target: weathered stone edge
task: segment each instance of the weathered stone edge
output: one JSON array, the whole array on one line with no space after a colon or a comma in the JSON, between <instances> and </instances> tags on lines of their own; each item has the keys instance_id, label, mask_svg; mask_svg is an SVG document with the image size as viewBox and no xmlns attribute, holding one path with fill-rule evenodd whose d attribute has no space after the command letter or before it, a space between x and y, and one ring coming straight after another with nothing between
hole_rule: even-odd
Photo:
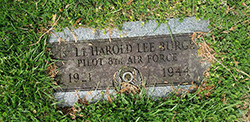
<instances>
[{"instance_id":1,"label":"weathered stone edge","mask_svg":"<svg viewBox=\"0 0 250 122\"><path fill-rule=\"evenodd\" d=\"M66 41L76 41L75 39L77 39L77 41L84 40L103 39L115 38L132 37L145 36L164 35L169 34L189 33L200 31L203 32L207 32L210 30L208 29L209 21L207 20L198 20L194 17L187 17L189 18L185 18L182 22L179 22L179 19L169 19L168 23L169 27L169 30L167 25L168 24L160 24L159 28L157 22L153 20L146 23L141 21L131 22L126 22L124 23L121 31L117 29L113 29L111 34L108 30L97 30L89 28L85 28L81 27L77 29L70 30L69 28L65 28L62 32L54 32L54 34L51 34L51 36L49 40L49 42L58 42L58 36L65 40ZM171 33L169 31L170 28L171 32Z\"/></svg>"},{"instance_id":2,"label":"weathered stone edge","mask_svg":"<svg viewBox=\"0 0 250 122\"><path fill-rule=\"evenodd\" d=\"M105 90L98 90L94 91L85 91L67 92L58 92L54 93L54 95L56 99L59 103L57 104L60 106L72 106L77 102L78 98L84 99L82 98L84 98L89 102L96 102L99 100L107 100L107 91ZM179 89L183 89L183 92L188 91L189 91L189 88L193 85L181 85L179 86L175 86L157 87L147 87L146 93L156 99L158 97L165 97L171 92L176 91ZM116 95L116 91L114 90L109 90L109 95Z\"/></svg>"}]
</instances>

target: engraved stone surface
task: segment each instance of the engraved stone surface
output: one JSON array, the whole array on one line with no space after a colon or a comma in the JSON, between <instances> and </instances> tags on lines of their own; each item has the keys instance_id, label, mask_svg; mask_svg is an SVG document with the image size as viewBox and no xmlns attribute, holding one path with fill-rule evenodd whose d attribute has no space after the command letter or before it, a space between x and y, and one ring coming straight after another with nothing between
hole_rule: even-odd
<instances>
[{"instance_id":1,"label":"engraved stone surface","mask_svg":"<svg viewBox=\"0 0 250 122\"><path fill-rule=\"evenodd\" d=\"M79 90L86 90L104 89L108 87L113 87L113 74L124 66L133 66L141 73L146 84L146 86L157 86L174 85L189 84L193 81L200 81L200 78L206 67L202 67L200 60L196 52L197 48L193 42L191 41L190 34L174 34L172 40L170 35L136 37L130 38L112 39L111 43L108 39L100 40L93 40L73 42L68 42L59 44L54 42L52 45L53 58L64 60L59 64L57 64L60 68L58 76L60 83L64 90L70 91ZM135 79L130 72L125 73L132 78L129 79ZM118 76L122 78L125 76Z\"/></svg>"},{"instance_id":2,"label":"engraved stone surface","mask_svg":"<svg viewBox=\"0 0 250 122\"><path fill-rule=\"evenodd\" d=\"M143 85L147 86L147 92L153 96L158 97L164 96L175 88L179 88L188 89L191 85L192 81L198 83L202 80L204 71L209 67L209 63L203 61L201 57L198 57L197 50L198 48L191 39L192 32L200 31L205 32L207 31L208 21L201 20L197 21L194 17L190 17L181 22L176 19L170 19L168 23L171 32L168 31L168 27L162 23L157 29L157 22L151 21L143 26L141 26L141 22L134 22L124 23L123 27L121 31L113 30L112 35L104 34L105 30L94 30L87 28L81 28L71 31L65 28L64 32L56 32L57 36L52 35L50 39L52 58L62 60L56 64L59 68L59 72L56 79L61 87L55 94L55 96L58 101L62 100L61 105L73 105L77 98L74 94L77 90L79 98L85 97L89 101L94 101L102 99L106 97L106 94L101 94L101 92L106 92L106 88L110 88L109 93L114 94L117 87L122 88L125 86L121 83L126 83L137 88ZM58 36L67 41L58 43Z\"/></svg>"}]
</instances>

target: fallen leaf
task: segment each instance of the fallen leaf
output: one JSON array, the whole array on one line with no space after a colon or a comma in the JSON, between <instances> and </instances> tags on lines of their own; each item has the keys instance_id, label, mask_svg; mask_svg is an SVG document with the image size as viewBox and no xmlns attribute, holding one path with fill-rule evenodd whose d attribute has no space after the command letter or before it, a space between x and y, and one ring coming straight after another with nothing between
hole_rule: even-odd
<instances>
[{"instance_id":1,"label":"fallen leaf","mask_svg":"<svg viewBox=\"0 0 250 122\"><path fill-rule=\"evenodd\" d=\"M105 94L110 95L109 92L109 87L107 87L106 90Z\"/></svg>"},{"instance_id":2,"label":"fallen leaf","mask_svg":"<svg viewBox=\"0 0 250 122\"><path fill-rule=\"evenodd\" d=\"M232 27L227 31L228 30L224 31L223 32L223 33L227 33L235 30L235 29L236 28Z\"/></svg>"},{"instance_id":3,"label":"fallen leaf","mask_svg":"<svg viewBox=\"0 0 250 122\"><path fill-rule=\"evenodd\" d=\"M250 120L250 109L249 109L246 115L247 115L248 119L249 122Z\"/></svg>"},{"instance_id":4,"label":"fallen leaf","mask_svg":"<svg viewBox=\"0 0 250 122\"><path fill-rule=\"evenodd\" d=\"M70 113L70 115L72 118L71 119L75 120L76 118L76 116L74 114Z\"/></svg>"},{"instance_id":5,"label":"fallen leaf","mask_svg":"<svg viewBox=\"0 0 250 122\"><path fill-rule=\"evenodd\" d=\"M247 6L244 1L242 4L242 6Z\"/></svg>"},{"instance_id":6,"label":"fallen leaf","mask_svg":"<svg viewBox=\"0 0 250 122\"><path fill-rule=\"evenodd\" d=\"M194 40L196 36L196 32L193 32L192 36L191 37L192 41L194 42L196 40Z\"/></svg>"},{"instance_id":7,"label":"fallen leaf","mask_svg":"<svg viewBox=\"0 0 250 122\"><path fill-rule=\"evenodd\" d=\"M229 6L227 6L226 14L227 13L229 12Z\"/></svg>"},{"instance_id":8,"label":"fallen leaf","mask_svg":"<svg viewBox=\"0 0 250 122\"><path fill-rule=\"evenodd\" d=\"M78 116L82 117L86 117L84 115L78 114Z\"/></svg>"},{"instance_id":9,"label":"fallen leaf","mask_svg":"<svg viewBox=\"0 0 250 122\"><path fill-rule=\"evenodd\" d=\"M106 96L108 97L108 100L111 104L113 102L110 96L111 95Z\"/></svg>"},{"instance_id":10,"label":"fallen leaf","mask_svg":"<svg viewBox=\"0 0 250 122\"><path fill-rule=\"evenodd\" d=\"M237 66L239 62L235 60L234 56L233 58L234 62L235 62L235 66Z\"/></svg>"},{"instance_id":11,"label":"fallen leaf","mask_svg":"<svg viewBox=\"0 0 250 122\"><path fill-rule=\"evenodd\" d=\"M131 5L133 0L130 0L125 4L130 5Z\"/></svg>"},{"instance_id":12,"label":"fallen leaf","mask_svg":"<svg viewBox=\"0 0 250 122\"><path fill-rule=\"evenodd\" d=\"M78 24L82 19L83 18L78 18L74 24L73 27L77 26L75 25Z\"/></svg>"},{"instance_id":13,"label":"fallen leaf","mask_svg":"<svg viewBox=\"0 0 250 122\"><path fill-rule=\"evenodd\" d=\"M53 24L56 20L56 18L57 14L53 14L52 17Z\"/></svg>"},{"instance_id":14,"label":"fallen leaf","mask_svg":"<svg viewBox=\"0 0 250 122\"><path fill-rule=\"evenodd\" d=\"M51 64L51 66L50 64L46 70L47 74L51 77L53 78L57 75L58 71L57 70L57 66L55 64Z\"/></svg>"},{"instance_id":15,"label":"fallen leaf","mask_svg":"<svg viewBox=\"0 0 250 122\"><path fill-rule=\"evenodd\" d=\"M215 41L215 37L216 36L212 35L213 41Z\"/></svg>"},{"instance_id":16,"label":"fallen leaf","mask_svg":"<svg viewBox=\"0 0 250 122\"><path fill-rule=\"evenodd\" d=\"M64 7L67 8L71 5L69 4Z\"/></svg>"},{"instance_id":17,"label":"fallen leaf","mask_svg":"<svg viewBox=\"0 0 250 122\"><path fill-rule=\"evenodd\" d=\"M63 12L63 9L60 8L59 11L62 12Z\"/></svg>"},{"instance_id":18,"label":"fallen leaf","mask_svg":"<svg viewBox=\"0 0 250 122\"><path fill-rule=\"evenodd\" d=\"M228 33L228 31L224 31L221 33Z\"/></svg>"},{"instance_id":19,"label":"fallen leaf","mask_svg":"<svg viewBox=\"0 0 250 122\"><path fill-rule=\"evenodd\" d=\"M228 30L230 31L234 31L235 29L236 28L232 27Z\"/></svg>"}]
</instances>

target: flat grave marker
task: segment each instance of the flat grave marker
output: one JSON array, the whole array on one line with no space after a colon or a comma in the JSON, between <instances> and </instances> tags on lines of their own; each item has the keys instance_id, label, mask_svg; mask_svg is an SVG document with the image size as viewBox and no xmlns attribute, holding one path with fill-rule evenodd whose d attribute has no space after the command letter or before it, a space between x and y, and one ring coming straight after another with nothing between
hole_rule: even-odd
<instances>
[{"instance_id":1,"label":"flat grave marker","mask_svg":"<svg viewBox=\"0 0 250 122\"><path fill-rule=\"evenodd\" d=\"M168 23L171 32L168 31L168 27L162 23L157 29L158 23L151 21L143 26L141 26L141 22L134 22L124 23L122 31L114 30L111 35L108 33L104 34L104 30L95 30L88 28L81 28L71 31L65 28L64 32L56 32L57 36L53 35L51 36L50 41L53 58L62 60L56 64L59 68L59 72L57 78L61 87L55 94L56 100L62 100L64 102L60 104L65 106L72 105L76 102L77 98L74 94L77 90L80 98L85 97L89 101L95 101L102 98L101 92L105 92L108 87L110 93L115 94L115 89L124 87L129 85L135 89L144 85L147 87L147 91L153 96L159 97L164 96L171 91L171 85L172 87L188 89L193 81L198 83L202 80L204 71L209 67L209 63L208 63L198 56L197 51L199 47L191 40L192 33L198 31L207 32L208 21L201 20L197 20L193 17L185 18L183 22L179 22L178 19L170 19ZM58 42L58 36L62 39L66 40L66 42ZM124 82L128 85L123 85Z\"/></svg>"}]
</instances>

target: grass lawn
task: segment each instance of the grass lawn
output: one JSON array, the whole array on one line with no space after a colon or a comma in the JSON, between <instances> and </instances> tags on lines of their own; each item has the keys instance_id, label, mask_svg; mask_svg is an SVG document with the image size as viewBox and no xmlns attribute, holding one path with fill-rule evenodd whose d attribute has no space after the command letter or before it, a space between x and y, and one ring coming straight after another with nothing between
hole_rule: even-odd
<instances>
[{"instance_id":1,"label":"grass lawn","mask_svg":"<svg viewBox=\"0 0 250 122\"><path fill-rule=\"evenodd\" d=\"M74 120L83 121L157 121L250 121L250 23L250 0L155 0L47 0L28 1L20 0L1 0L0 3L0 40L0 121L70 121ZM82 26L103 29L121 28L122 23L130 21L141 21L156 20L159 22L167 22L166 18L184 18L189 16L195 16L198 18L209 19L210 23L208 33L196 33L196 40L202 45L208 47L204 54L213 63L202 84L195 93L189 93L179 96L173 94L166 98L155 101L143 94L139 95L129 95L119 94L116 98L111 101L102 101L92 104L81 102L76 104L70 108L59 108L53 96L54 88L58 87L49 73L47 69L52 66L55 60L51 59L47 43L51 30L60 30L68 26L72 26L76 28Z\"/></svg>"}]
</instances>

